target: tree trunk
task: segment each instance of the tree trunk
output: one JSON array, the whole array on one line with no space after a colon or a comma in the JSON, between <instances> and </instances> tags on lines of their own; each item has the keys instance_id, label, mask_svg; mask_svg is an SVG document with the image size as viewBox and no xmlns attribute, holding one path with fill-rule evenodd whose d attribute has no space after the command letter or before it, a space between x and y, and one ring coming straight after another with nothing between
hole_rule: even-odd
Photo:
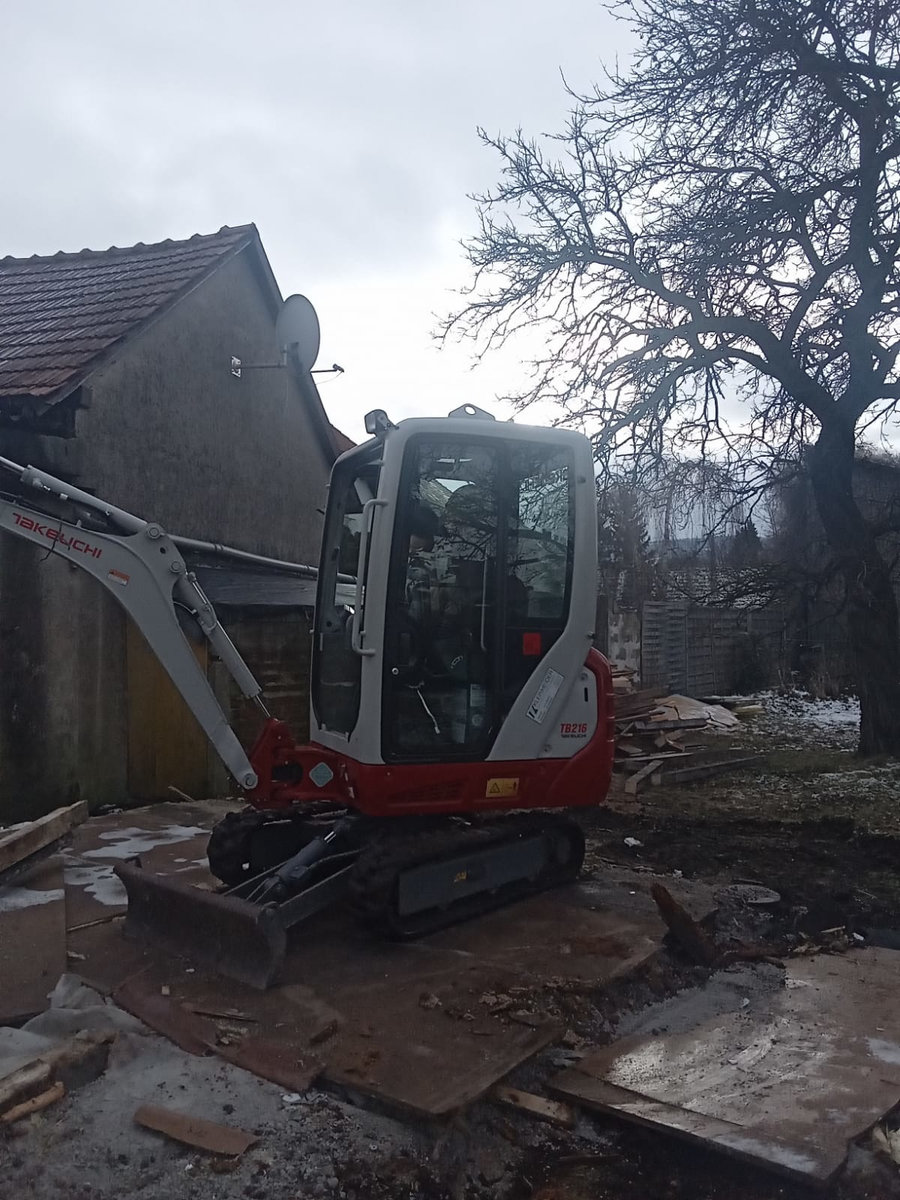
<instances>
[{"instance_id":1,"label":"tree trunk","mask_svg":"<svg viewBox=\"0 0 900 1200\"><path fill-rule=\"evenodd\" d=\"M846 587L846 619L854 656L861 711L859 754L900 754L900 631L897 602L889 570L877 546L871 530L857 504L853 492L854 430L843 423L831 422L822 431L810 453L808 466L815 503L829 544L840 567Z\"/></svg>"}]
</instances>

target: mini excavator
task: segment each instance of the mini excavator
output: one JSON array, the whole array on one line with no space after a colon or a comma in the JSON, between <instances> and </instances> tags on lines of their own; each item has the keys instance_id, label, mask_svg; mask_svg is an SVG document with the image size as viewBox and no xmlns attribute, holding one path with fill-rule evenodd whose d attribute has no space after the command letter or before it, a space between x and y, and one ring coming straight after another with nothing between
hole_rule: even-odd
<instances>
[{"instance_id":1,"label":"mini excavator","mask_svg":"<svg viewBox=\"0 0 900 1200\"><path fill-rule=\"evenodd\" d=\"M596 495L590 442L577 432L502 423L469 404L442 418L414 418L393 424L380 409L365 418L369 440L339 457L332 470L318 573L311 676L311 737L301 745L265 705L259 684L229 638L186 560L189 542L42 471L0 459L11 486L0 494L0 526L87 571L116 598L135 622L246 798L246 807L227 815L211 832L207 858L223 889L207 891L146 870L136 860L116 867L128 893L126 932L203 961L221 973L260 988L274 983L283 962L288 930L317 911L345 902L376 936L411 939L576 878L583 860L584 836L569 811L604 801L614 758L610 666L592 646L596 606ZM265 720L248 754L231 728L190 646L201 635Z\"/></svg>"}]
</instances>

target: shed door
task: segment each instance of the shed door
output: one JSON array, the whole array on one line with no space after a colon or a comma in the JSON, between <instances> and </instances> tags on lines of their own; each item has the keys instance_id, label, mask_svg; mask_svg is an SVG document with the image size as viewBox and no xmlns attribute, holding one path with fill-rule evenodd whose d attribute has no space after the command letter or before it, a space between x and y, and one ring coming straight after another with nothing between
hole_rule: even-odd
<instances>
[{"instance_id":1,"label":"shed door","mask_svg":"<svg viewBox=\"0 0 900 1200\"><path fill-rule=\"evenodd\" d=\"M142 800L175 799L168 787L174 786L198 800L209 795L207 740L202 730L135 625L129 619L126 639L128 728L128 792L131 797ZM207 648L205 643L191 645L204 671L207 665Z\"/></svg>"}]
</instances>

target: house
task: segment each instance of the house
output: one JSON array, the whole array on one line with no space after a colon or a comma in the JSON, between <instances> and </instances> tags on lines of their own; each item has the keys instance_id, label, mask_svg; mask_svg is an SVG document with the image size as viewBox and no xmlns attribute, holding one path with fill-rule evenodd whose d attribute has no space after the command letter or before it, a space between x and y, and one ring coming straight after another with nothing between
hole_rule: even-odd
<instances>
[{"instance_id":1,"label":"house","mask_svg":"<svg viewBox=\"0 0 900 1200\"><path fill-rule=\"evenodd\" d=\"M185 537L223 543L272 559L316 563L327 480L338 445L310 373L291 361L281 369L230 371L233 355L246 364L279 364L274 322L283 300L255 227L249 224L179 241L0 261L0 455L33 464ZM122 610L93 580L30 544L0 535L0 820L36 813L79 796L97 804L165 795L170 785L197 796L227 786L191 716ZM277 713L302 725L305 715L309 628L300 600L271 609L246 596L230 610L229 631L252 666L272 688ZM213 663L210 676L228 700Z\"/></svg>"}]
</instances>

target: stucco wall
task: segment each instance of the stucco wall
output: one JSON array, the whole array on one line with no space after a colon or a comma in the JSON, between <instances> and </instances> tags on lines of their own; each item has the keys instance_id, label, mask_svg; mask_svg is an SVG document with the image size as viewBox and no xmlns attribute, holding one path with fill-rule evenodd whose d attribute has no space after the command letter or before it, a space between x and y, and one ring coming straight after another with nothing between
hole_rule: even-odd
<instances>
[{"instance_id":1,"label":"stucco wall","mask_svg":"<svg viewBox=\"0 0 900 1200\"><path fill-rule=\"evenodd\" d=\"M239 381L230 374L230 358L235 354L246 363L277 363L278 356L273 319L253 274L247 250L227 264L91 378L89 404L76 418L77 440L82 446L81 476L84 486L185 536L228 542L258 553L304 561L316 561L329 466L289 370L247 370Z\"/></svg>"},{"instance_id":2,"label":"stucco wall","mask_svg":"<svg viewBox=\"0 0 900 1200\"><path fill-rule=\"evenodd\" d=\"M277 362L274 319L254 274L247 250L232 260L89 378L72 439L1 434L0 453L44 467L117 504L185 536L224 542L264 555L316 562L329 462L289 371L248 371L240 381L229 373L232 354L251 364ZM34 547L0 536L0 821L37 814L78 794L96 804L125 800L127 773L127 698L125 686L124 615L92 580Z\"/></svg>"}]
</instances>

